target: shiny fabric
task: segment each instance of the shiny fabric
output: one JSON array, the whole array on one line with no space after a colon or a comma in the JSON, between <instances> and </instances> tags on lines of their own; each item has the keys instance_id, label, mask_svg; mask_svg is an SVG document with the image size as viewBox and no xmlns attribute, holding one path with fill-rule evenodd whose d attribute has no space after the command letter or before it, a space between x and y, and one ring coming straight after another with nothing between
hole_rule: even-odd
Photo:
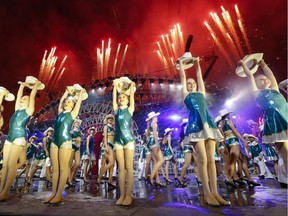
<instances>
[{"instance_id":1,"label":"shiny fabric","mask_svg":"<svg viewBox=\"0 0 288 216\"><path fill-rule=\"evenodd\" d=\"M108 146L113 149L114 149L114 143L115 129L109 124L107 124L107 138Z\"/></svg>"},{"instance_id":2,"label":"shiny fabric","mask_svg":"<svg viewBox=\"0 0 288 216\"><path fill-rule=\"evenodd\" d=\"M71 137L73 141L75 140L79 140L80 137L80 141L82 136L81 131L73 129L71 133Z\"/></svg>"},{"instance_id":3,"label":"shiny fabric","mask_svg":"<svg viewBox=\"0 0 288 216\"><path fill-rule=\"evenodd\" d=\"M142 159L146 159L146 149L144 145L142 145L140 149L140 158Z\"/></svg>"},{"instance_id":4,"label":"shiny fabric","mask_svg":"<svg viewBox=\"0 0 288 216\"><path fill-rule=\"evenodd\" d=\"M26 140L28 135L26 131L26 126L30 119L30 116L27 114L26 109L22 109L20 110L16 110L13 114L10 120L9 126L9 130L8 134L7 139L9 142L13 143L16 138L20 138L24 137Z\"/></svg>"},{"instance_id":5,"label":"shiny fabric","mask_svg":"<svg viewBox=\"0 0 288 216\"><path fill-rule=\"evenodd\" d=\"M99 156L99 160L102 160L102 156L105 152L105 148L103 147L100 148Z\"/></svg>"},{"instance_id":6,"label":"shiny fabric","mask_svg":"<svg viewBox=\"0 0 288 216\"><path fill-rule=\"evenodd\" d=\"M233 145L240 145L239 139L238 138L234 133L231 128L228 124L228 120L224 120L224 123L222 127L223 132L226 139L225 142L226 147L229 148Z\"/></svg>"},{"instance_id":7,"label":"shiny fabric","mask_svg":"<svg viewBox=\"0 0 288 216\"><path fill-rule=\"evenodd\" d=\"M147 139L147 143L146 141L147 146L149 149L150 150L151 150L156 147L157 147L156 145L156 141L154 137L153 128L151 127L148 129L150 130L149 137ZM157 127L157 131L158 133L158 129Z\"/></svg>"},{"instance_id":8,"label":"shiny fabric","mask_svg":"<svg viewBox=\"0 0 288 216\"><path fill-rule=\"evenodd\" d=\"M46 143L46 147L49 153L50 156L50 149L52 142L52 138L50 137L48 137Z\"/></svg>"},{"instance_id":9,"label":"shiny fabric","mask_svg":"<svg viewBox=\"0 0 288 216\"><path fill-rule=\"evenodd\" d=\"M35 144L34 143L30 143L29 147L27 148L26 155L26 160L28 160L32 158L33 158L37 151L37 148Z\"/></svg>"},{"instance_id":10,"label":"shiny fabric","mask_svg":"<svg viewBox=\"0 0 288 216\"><path fill-rule=\"evenodd\" d=\"M164 157L171 156L172 156L172 152L171 149L170 149L168 144L166 144L164 148L163 155Z\"/></svg>"},{"instance_id":11,"label":"shiny fabric","mask_svg":"<svg viewBox=\"0 0 288 216\"><path fill-rule=\"evenodd\" d=\"M212 139L216 140L219 139L223 138L213 119L210 115L206 101L206 100L203 94L199 92L195 92L193 93L189 93L186 97L184 101L185 104L189 112L188 119L188 123L186 131L186 136L189 136L189 141L191 142L195 142L203 140Z\"/></svg>"},{"instance_id":12,"label":"shiny fabric","mask_svg":"<svg viewBox=\"0 0 288 216\"><path fill-rule=\"evenodd\" d=\"M266 155L267 157L267 161L277 161L278 159L278 155L274 149L270 144L264 144Z\"/></svg>"},{"instance_id":13,"label":"shiny fabric","mask_svg":"<svg viewBox=\"0 0 288 216\"><path fill-rule=\"evenodd\" d=\"M193 149L191 145L184 145L184 149L183 152L186 153L192 153L193 151ZM181 147L181 149L182 149L182 148ZM183 154L183 156L184 156L184 155Z\"/></svg>"},{"instance_id":14,"label":"shiny fabric","mask_svg":"<svg viewBox=\"0 0 288 216\"><path fill-rule=\"evenodd\" d=\"M71 112L62 112L57 116L54 128L54 138L53 142L59 149L61 145L61 144L72 139L71 137L70 130L74 120L72 119Z\"/></svg>"},{"instance_id":15,"label":"shiny fabric","mask_svg":"<svg viewBox=\"0 0 288 216\"><path fill-rule=\"evenodd\" d=\"M262 150L261 146L255 141L252 142L248 144L249 146L249 153L253 158L256 157L257 157L261 154Z\"/></svg>"},{"instance_id":16,"label":"shiny fabric","mask_svg":"<svg viewBox=\"0 0 288 216\"><path fill-rule=\"evenodd\" d=\"M115 115L115 131L114 142L118 144L123 146L130 142L132 142L134 141L134 137L131 128L131 122L132 118L131 114L127 108L122 109L118 108Z\"/></svg>"},{"instance_id":17,"label":"shiny fabric","mask_svg":"<svg viewBox=\"0 0 288 216\"><path fill-rule=\"evenodd\" d=\"M277 142L288 141L288 106L287 102L282 94L275 90L271 89L264 89L266 90L261 90L256 99L257 104L262 111L263 112L264 126L262 138L262 143L273 143Z\"/></svg>"}]
</instances>

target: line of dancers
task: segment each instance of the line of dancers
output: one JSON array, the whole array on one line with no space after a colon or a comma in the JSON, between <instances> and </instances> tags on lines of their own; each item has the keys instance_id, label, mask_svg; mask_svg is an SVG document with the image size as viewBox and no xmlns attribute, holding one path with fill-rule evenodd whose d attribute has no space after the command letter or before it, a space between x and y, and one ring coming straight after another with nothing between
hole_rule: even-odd
<instances>
[{"instance_id":1,"label":"line of dancers","mask_svg":"<svg viewBox=\"0 0 288 216\"><path fill-rule=\"evenodd\" d=\"M221 197L218 190L216 165L215 161L216 145L224 159L224 172L226 177L225 184L232 190L243 183L243 171L249 186L255 186L259 185L251 178L244 154L240 150L240 140L243 142L249 156L253 158L260 168L259 176L263 176L267 169L261 165L261 153L255 143L258 139L249 135L241 135L230 118L230 111L224 110L219 110L220 118L214 120L209 111L205 96L206 92L200 65L200 58L195 58L191 56L191 58L182 57L176 60L182 86L183 100L188 111L187 120L183 121L183 130L180 140L183 151L184 162L179 179L177 170L178 164L172 147L171 136L173 129L167 128L162 142L165 146L163 152L161 151L157 117L160 113L150 112L147 117L147 127L144 138L146 158L145 178L148 184L153 187L162 187L166 185L160 181L159 170L161 170L167 184L171 182L168 174L169 166L173 164L175 182L182 187L188 186L184 180L192 158L197 167L196 172L197 180L202 184L205 201L210 206L230 205L230 202ZM83 134L78 130L82 120L77 119L82 101L88 98L87 91L79 85L68 86L60 100L58 108L58 114L53 128L48 128L45 132L42 151L38 152L35 143L35 137L30 137L28 142L28 133L26 127L35 109L35 98L37 91L44 89L45 85L34 77L27 76L25 82L19 82L20 86L16 98L15 111L10 120L8 135L4 145L0 187L0 201L7 199L9 191L16 177L17 170L24 165L27 156L26 172L29 166L29 159L35 152L37 159L31 172L27 177L27 182L31 184L34 172L45 164L47 169L47 179L52 185L52 194L43 201L43 203L58 203L63 201L62 193L66 184L72 185L80 164L79 147ZM127 77L114 79L113 84L112 102L114 114L107 113L103 135L103 161L97 181L98 185L104 173L112 170L116 158L118 169L118 184L120 191L120 196L115 205L130 206L133 201L132 191L134 180L134 162L135 140L131 127L132 119L135 108L134 94L136 90L135 84ZM263 112L264 118L264 125L261 138L263 144L275 144L283 161L284 169L287 175L287 153L288 145L287 126L288 118L287 103L284 97L280 94L278 85L272 72L262 59L258 60L256 68L260 65L264 73L254 77L252 69L247 66L248 60L244 58L238 64L250 82L258 104ZM84 181L88 181L88 176L96 161L96 157L93 152L95 128L91 127L85 143L87 148L82 156ZM2 86L0 92L0 103L4 99L10 101L14 99L11 93ZM186 78L185 69L195 65L197 82L191 78ZM30 95L23 95L24 88L32 89ZM149 176L149 163L153 159L153 167ZM112 183L111 173L109 179L109 187L116 187ZM236 163L238 167L238 176L236 172ZM165 172L162 166L165 161Z\"/></svg>"}]
</instances>

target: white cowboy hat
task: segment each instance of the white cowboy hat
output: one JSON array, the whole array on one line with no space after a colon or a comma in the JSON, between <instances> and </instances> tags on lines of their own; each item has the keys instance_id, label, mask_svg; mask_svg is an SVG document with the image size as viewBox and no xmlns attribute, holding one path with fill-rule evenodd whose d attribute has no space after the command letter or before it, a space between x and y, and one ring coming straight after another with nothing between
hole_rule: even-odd
<instances>
[{"instance_id":1,"label":"white cowboy hat","mask_svg":"<svg viewBox=\"0 0 288 216\"><path fill-rule=\"evenodd\" d=\"M188 123L188 118L182 119L182 122L180 124L181 127L182 125Z\"/></svg>"},{"instance_id":2,"label":"white cowboy hat","mask_svg":"<svg viewBox=\"0 0 288 216\"><path fill-rule=\"evenodd\" d=\"M168 134L169 132L174 131L174 128L166 128L164 131L164 136Z\"/></svg>"},{"instance_id":3,"label":"white cowboy hat","mask_svg":"<svg viewBox=\"0 0 288 216\"><path fill-rule=\"evenodd\" d=\"M263 56L263 53L256 53L248 55L247 55L242 59L247 66L253 75L256 72L259 66L259 61L262 60ZM246 75L242 66L238 66L236 69L236 74L241 77L246 77Z\"/></svg>"},{"instance_id":4,"label":"white cowboy hat","mask_svg":"<svg viewBox=\"0 0 288 216\"><path fill-rule=\"evenodd\" d=\"M183 69L187 69L192 67L194 65L195 61L198 58L192 57L192 56L191 52L185 52L183 56L178 59L174 66L177 70L180 70L180 67L179 60L182 60L183 65Z\"/></svg>"},{"instance_id":5,"label":"white cowboy hat","mask_svg":"<svg viewBox=\"0 0 288 216\"><path fill-rule=\"evenodd\" d=\"M55 130L51 127L48 128L44 131L44 135L47 136L47 134L49 131L53 131Z\"/></svg>"},{"instance_id":6,"label":"white cowboy hat","mask_svg":"<svg viewBox=\"0 0 288 216\"><path fill-rule=\"evenodd\" d=\"M129 77L123 76L125 77L116 78L118 79L113 80L113 83L116 87L117 92L121 94L123 93L127 95L130 95L131 91L130 89L130 85L132 82L133 81L128 78ZM136 86L134 86L134 93L136 90Z\"/></svg>"},{"instance_id":7,"label":"white cowboy hat","mask_svg":"<svg viewBox=\"0 0 288 216\"><path fill-rule=\"evenodd\" d=\"M7 89L1 86L0 87L0 93L3 92L7 92L4 98L6 101L11 101L15 100L15 98L14 94L10 93Z\"/></svg>"},{"instance_id":8,"label":"white cowboy hat","mask_svg":"<svg viewBox=\"0 0 288 216\"><path fill-rule=\"evenodd\" d=\"M219 123L217 122L221 121L222 117L220 115L216 116L216 118L214 120L215 123Z\"/></svg>"},{"instance_id":9,"label":"white cowboy hat","mask_svg":"<svg viewBox=\"0 0 288 216\"><path fill-rule=\"evenodd\" d=\"M91 130L94 130L96 133L96 128L93 126L89 128L89 134Z\"/></svg>"},{"instance_id":10,"label":"white cowboy hat","mask_svg":"<svg viewBox=\"0 0 288 216\"><path fill-rule=\"evenodd\" d=\"M79 95L80 91L84 88L82 86L78 84L74 84L73 86L67 86L67 88L70 93L71 94L72 94L76 101L77 100L78 100ZM88 97L88 93L87 95L86 89L82 96L82 100L86 100Z\"/></svg>"},{"instance_id":11,"label":"white cowboy hat","mask_svg":"<svg viewBox=\"0 0 288 216\"><path fill-rule=\"evenodd\" d=\"M80 125L82 122L82 120L78 118L74 119L74 122L73 123L79 122Z\"/></svg>"},{"instance_id":12,"label":"white cowboy hat","mask_svg":"<svg viewBox=\"0 0 288 216\"><path fill-rule=\"evenodd\" d=\"M219 115L222 117L232 112L233 111L229 111L226 109L221 110L219 111Z\"/></svg>"},{"instance_id":13,"label":"white cowboy hat","mask_svg":"<svg viewBox=\"0 0 288 216\"><path fill-rule=\"evenodd\" d=\"M257 137L251 134L248 134L246 133L242 135L245 139L245 137L252 138L254 138L257 142L259 139Z\"/></svg>"},{"instance_id":14,"label":"white cowboy hat","mask_svg":"<svg viewBox=\"0 0 288 216\"><path fill-rule=\"evenodd\" d=\"M286 92L287 94L288 92L288 79L284 80L283 81L279 83L279 88Z\"/></svg>"},{"instance_id":15,"label":"white cowboy hat","mask_svg":"<svg viewBox=\"0 0 288 216\"><path fill-rule=\"evenodd\" d=\"M148 121L153 118L153 117L161 115L160 114L160 112L156 113L153 111L149 113L148 114L148 118L146 118L146 121Z\"/></svg>"},{"instance_id":16,"label":"white cowboy hat","mask_svg":"<svg viewBox=\"0 0 288 216\"><path fill-rule=\"evenodd\" d=\"M19 81L18 80L18 84L20 84L24 83L25 85L26 86L31 89L35 88L34 87L34 86L38 80L36 77L30 76L26 76L25 82ZM45 86L42 82L37 88L37 90L42 90L46 87Z\"/></svg>"},{"instance_id":17,"label":"white cowboy hat","mask_svg":"<svg viewBox=\"0 0 288 216\"><path fill-rule=\"evenodd\" d=\"M113 114L109 114L107 115L106 115L104 120L104 124L108 124L107 123L108 118L112 118L114 122L115 120L115 118Z\"/></svg>"},{"instance_id":18,"label":"white cowboy hat","mask_svg":"<svg viewBox=\"0 0 288 216\"><path fill-rule=\"evenodd\" d=\"M32 135L29 139L29 141L34 138L36 140L39 138L34 135Z\"/></svg>"}]
</instances>

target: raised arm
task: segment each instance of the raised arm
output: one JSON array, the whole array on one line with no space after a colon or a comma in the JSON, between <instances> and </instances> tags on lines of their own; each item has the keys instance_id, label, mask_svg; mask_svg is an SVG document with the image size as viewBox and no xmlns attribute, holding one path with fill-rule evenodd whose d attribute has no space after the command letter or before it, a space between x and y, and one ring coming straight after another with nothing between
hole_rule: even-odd
<instances>
[{"instance_id":1,"label":"raised arm","mask_svg":"<svg viewBox=\"0 0 288 216\"><path fill-rule=\"evenodd\" d=\"M130 85L130 98L129 105L128 109L131 114L132 115L135 109L135 105L134 92L135 82L132 82Z\"/></svg>"},{"instance_id":2,"label":"raised arm","mask_svg":"<svg viewBox=\"0 0 288 216\"><path fill-rule=\"evenodd\" d=\"M179 73L182 86L182 93L184 97L188 94L186 79L186 74L183 67L183 61L180 59L176 60L179 62Z\"/></svg>"},{"instance_id":3,"label":"raised arm","mask_svg":"<svg viewBox=\"0 0 288 216\"><path fill-rule=\"evenodd\" d=\"M78 116L82 101L83 95L83 93L87 92L86 91L85 89L81 89L79 94L78 99L72 111L71 112L71 117L74 119Z\"/></svg>"},{"instance_id":4,"label":"raised arm","mask_svg":"<svg viewBox=\"0 0 288 216\"><path fill-rule=\"evenodd\" d=\"M238 62L238 66L242 66L244 71L244 72L249 80L250 82L250 84L254 93L255 98L258 95L259 91L259 89L257 87L254 76L253 75L247 66L244 62L245 61L241 60Z\"/></svg>"},{"instance_id":5,"label":"raised arm","mask_svg":"<svg viewBox=\"0 0 288 216\"><path fill-rule=\"evenodd\" d=\"M42 83L39 81L37 81L32 90L30 94L29 101L29 105L26 110L27 114L30 116L32 116L34 112L35 108L35 99L37 91L37 87Z\"/></svg>"},{"instance_id":6,"label":"raised arm","mask_svg":"<svg viewBox=\"0 0 288 216\"><path fill-rule=\"evenodd\" d=\"M204 93L203 94L205 97L206 92L204 83L202 75L202 69L201 71L200 61L199 57L197 58L195 58L196 73L197 77L198 92Z\"/></svg>"},{"instance_id":7,"label":"raised arm","mask_svg":"<svg viewBox=\"0 0 288 216\"><path fill-rule=\"evenodd\" d=\"M259 62L259 64L263 70L264 73L271 82L271 89L273 89L279 92L279 89L277 81L272 71L266 63L265 63L263 59Z\"/></svg>"},{"instance_id":8,"label":"raised arm","mask_svg":"<svg viewBox=\"0 0 288 216\"><path fill-rule=\"evenodd\" d=\"M0 93L0 107L2 105L3 99L6 95L8 92L9 91L4 91Z\"/></svg>"},{"instance_id":9,"label":"raised arm","mask_svg":"<svg viewBox=\"0 0 288 216\"><path fill-rule=\"evenodd\" d=\"M116 83L113 82L113 92L112 99L113 109L115 113L118 108L117 100L117 96Z\"/></svg>"},{"instance_id":10,"label":"raised arm","mask_svg":"<svg viewBox=\"0 0 288 216\"><path fill-rule=\"evenodd\" d=\"M63 112L63 102L65 99L65 97L66 99L69 93L68 89L66 87L66 89L63 95L60 100L58 108L58 114L62 112Z\"/></svg>"},{"instance_id":11,"label":"raised arm","mask_svg":"<svg viewBox=\"0 0 288 216\"><path fill-rule=\"evenodd\" d=\"M15 106L15 111L19 109L20 109L20 101L23 95L23 92L25 85L24 83L21 83L18 90L17 95Z\"/></svg>"}]
</instances>

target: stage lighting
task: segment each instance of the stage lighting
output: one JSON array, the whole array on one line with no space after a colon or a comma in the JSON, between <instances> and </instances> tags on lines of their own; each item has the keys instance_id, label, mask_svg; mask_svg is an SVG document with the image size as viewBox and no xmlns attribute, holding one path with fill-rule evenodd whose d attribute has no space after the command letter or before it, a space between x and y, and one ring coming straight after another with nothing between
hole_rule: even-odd
<instances>
[{"instance_id":1,"label":"stage lighting","mask_svg":"<svg viewBox=\"0 0 288 216\"><path fill-rule=\"evenodd\" d=\"M153 84L155 80L153 79L149 79L151 84Z\"/></svg>"}]
</instances>

